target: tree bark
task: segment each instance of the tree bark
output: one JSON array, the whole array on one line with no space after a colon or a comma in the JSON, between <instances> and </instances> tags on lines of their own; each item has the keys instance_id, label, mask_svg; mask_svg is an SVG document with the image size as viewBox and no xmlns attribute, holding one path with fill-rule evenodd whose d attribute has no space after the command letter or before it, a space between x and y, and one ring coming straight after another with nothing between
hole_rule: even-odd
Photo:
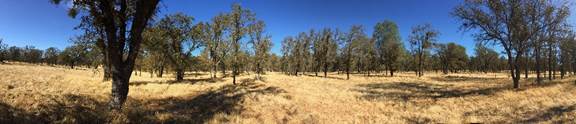
<instances>
[{"instance_id":1,"label":"tree bark","mask_svg":"<svg viewBox=\"0 0 576 124\"><path fill-rule=\"evenodd\" d=\"M548 52L548 78L550 81L554 79L553 78L552 71L553 71L552 62L553 53L552 48L553 47L552 44L549 44L548 49L549 47Z\"/></svg>"},{"instance_id":2,"label":"tree bark","mask_svg":"<svg viewBox=\"0 0 576 124\"><path fill-rule=\"evenodd\" d=\"M129 80L131 76L131 74L130 76L132 70L125 67L121 67L118 63L117 66L112 68L112 90L111 94L112 98L110 102L110 105L112 109L117 109L117 110L121 109L122 105L126 100L129 89Z\"/></svg>"},{"instance_id":3,"label":"tree bark","mask_svg":"<svg viewBox=\"0 0 576 124\"><path fill-rule=\"evenodd\" d=\"M536 68L535 66L536 70L536 74L537 78L536 77L537 84L541 84L542 79L541 76L541 60L540 51L541 53L540 47L538 44L535 49L534 56L535 56L536 66L535 64Z\"/></svg>"},{"instance_id":4,"label":"tree bark","mask_svg":"<svg viewBox=\"0 0 576 124\"><path fill-rule=\"evenodd\" d=\"M529 54L530 53L526 52L525 57L524 67L525 75L525 79L528 79L529 71Z\"/></svg>"},{"instance_id":5,"label":"tree bark","mask_svg":"<svg viewBox=\"0 0 576 124\"><path fill-rule=\"evenodd\" d=\"M324 73L324 77L327 78L328 64L324 64L324 71L323 69Z\"/></svg>"},{"instance_id":6,"label":"tree bark","mask_svg":"<svg viewBox=\"0 0 576 124\"><path fill-rule=\"evenodd\" d=\"M159 69L158 72L157 77L161 78L162 77L163 77L164 68L164 64L162 64Z\"/></svg>"},{"instance_id":7,"label":"tree bark","mask_svg":"<svg viewBox=\"0 0 576 124\"><path fill-rule=\"evenodd\" d=\"M232 74L233 80L233 84L236 85L236 74L238 73L238 69L235 63L233 66L233 70L232 68L233 71Z\"/></svg>"},{"instance_id":8,"label":"tree bark","mask_svg":"<svg viewBox=\"0 0 576 124\"><path fill-rule=\"evenodd\" d=\"M180 67L179 66L176 70L176 81L179 81L177 82L182 81L183 81L184 77L184 69Z\"/></svg>"},{"instance_id":9,"label":"tree bark","mask_svg":"<svg viewBox=\"0 0 576 124\"><path fill-rule=\"evenodd\" d=\"M212 79L217 78L217 68L216 64L213 64L212 67L212 71L211 71L213 76L210 77L214 78Z\"/></svg>"},{"instance_id":10,"label":"tree bark","mask_svg":"<svg viewBox=\"0 0 576 124\"><path fill-rule=\"evenodd\" d=\"M110 65L108 62L105 62L103 65L103 69L104 73L103 77L103 81L107 81L111 80L112 75Z\"/></svg>"}]
</instances>

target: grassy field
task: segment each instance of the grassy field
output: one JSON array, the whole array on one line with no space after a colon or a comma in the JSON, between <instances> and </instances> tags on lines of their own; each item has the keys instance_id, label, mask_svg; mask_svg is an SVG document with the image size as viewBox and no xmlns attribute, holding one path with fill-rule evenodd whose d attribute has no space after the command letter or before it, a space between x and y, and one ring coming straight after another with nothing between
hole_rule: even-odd
<instances>
[{"instance_id":1,"label":"grassy field","mask_svg":"<svg viewBox=\"0 0 576 124\"><path fill-rule=\"evenodd\" d=\"M141 76L132 76L129 97L122 113L109 113L107 106L111 83L101 81L101 74L90 69L68 69L56 67L11 63L0 65L0 123L127 123L298 123L468 123L473 122L496 123L522 123L533 122L556 123L576 123L576 88L573 77L537 85L530 83L534 80L530 78L522 81L521 89L511 89L511 84L507 74L490 73L456 74L443 75L432 72L426 73L424 77L418 78L412 73L400 73L397 77L352 75L350 80L344 80L346 75L329 74L328 78L317 77L312 74L295 77L277 73L268 73L263 81L253 81L254 75L244 75L240 77L242 83L238 85L231 85L231 78L219 78L211 81L206 74L189 73L184 82L173 82L172 77L168 75L163 78L152 78L144 72Z\"/></svg>"}]
</instances>

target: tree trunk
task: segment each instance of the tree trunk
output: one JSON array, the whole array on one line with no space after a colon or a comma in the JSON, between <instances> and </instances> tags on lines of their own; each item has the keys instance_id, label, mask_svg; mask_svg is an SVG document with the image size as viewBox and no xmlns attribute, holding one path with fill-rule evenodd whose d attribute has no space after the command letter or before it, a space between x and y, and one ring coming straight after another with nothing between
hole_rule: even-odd
<instances>
[{"instance_id":1,"label":"tree trunk","mask_svg":"<svg viewBox=\"0 0 576 124\"><path fill-rule=\"evenodd\" d=\"M552 58L551 53L552 52L549 48L547 59L548 58L547 62L548 66L547 65L548 75L548 80L550 80L551 82L552 78L552 60L551 62ZM549 47L551 47L550 45Z\"/></svg>"},{"instance_id":2,"label":"tree trunk","mask_svg":"<svg viewBox=\"0 0 576 124\"><path fill-rule=\"evenodd\" d=\"M214 78L212 79L217 78L217 69L216 64L213 64L212 67L212 72L213 76L210 77Z\"/></svg>"},{"instance_id":3,"label":"tree trunk","mask_svg":"<svg viewBox=\"0 0 576 124\"><path fill-rule=\"evenodd\" d=\"M153 78L154 72L154 70L152 68L150 71L150 78Z\"/></svg>"},{"instance_id":4,"label":"tree trunk","mask_svg":"<svg viewBox=\"0 0 576 124\"><path fill-rule=\"evenodd\" d=\"M519 76L520 74L518 70L517 71L518 67L517 62L518 56L516 56L516 59L513 59L513 55L512 57L511 52L509 49L506 49L507 54L508 58L508 63L510 71L511 76L513 80L513 88L519 88Z\"/></svg>"},{"instance_id":5,"label":"tree trunk","mask_svg":"<svg viewBox=\"0 0 576 124\"><path fill-rule=\"evenodd\" d=\"M256 80L260 80L261 69L260 68L260 63L257 63L256 66Z\"/></svg>"},{"instance_id":6,"label":"tree trunk","mask_svg":"<svg viewBox=\"0 0 576 124\"><path fill-rule=\"evenodd\" d=\"M536 67L536 76L537 76L536 80L537 84L541 84L542 79L541 76L541 60L540 51L541 51L538 45L535 49L535 53L534 54L536 63L535 67L536 65L535 69Z\"/></svg>"},{"instance_id":7,"label":"tree trunk","mask_svg":"<svg viewBox=\"0 0 576 124\"><path fill-rule=\"evenodd\" d=\"M418 59L419 57L418 63L418 67L417 71L418 69L417 73L418 77L421 77L422 75L422 69L423 55L422 50L423 52L422 48L423 49L422 47L419 51Z\"/></svg>"},{"instance_id":8,"label":"tree trunk","mask_svg":"<svg viewBox=\"0 0 576 124\"><path fill-rule=\"evenodd\" d=\"M566 73L564 68L561 67L560 70L560 78L563 79L564 79L565 73Z\"/></svg>"},{"instance_id":9,"label":"tree trunk","mask_svg":"<svg viewBox=\"0 0 576 124\"><path fill-rule=\"evenodd\" d=\"M233 80L233 84L236 85L236 77L238 69L235 63L233 66L233 67L232 71L233 69L232 74Z\"/></svg>"},{"instance_id":10,"label":"tree trunk","mask_svg":"<svg viewBox=\"0 0 576 124\"><path fill-rule=\"evenodd\" d=\"M324 73L324 77L327 78L328 64L324 64L324 71L323 69Z\"/></svg>"},{"instance_id":11,"label":"tree trunk","mask_svg":"<svg viewBox=\"0 0 576 124\"><path fill-rule=\"evenodd\" d=\"M103 65L103 69L104 73L103 77L103 81L109 81L111 79L112 75L111 71L111 67L107 59L105 59L105 61Z\"/></svg>"},{"instance_id":12,"label":"tree trunk","mask_svg":"<svg viewBox=\"0 0 576 124\"><path fill-rule=\"evenodd\" d=\"M163 76L164 68L163 64L162 64L159 69L158 72L157 77L161 78Z\"/></svg>"},{"instance_id":13,"label":"tree trunk","mask_svg":"<svg viewBox=\"0 0 576 124\"><path fill-rule=\"evenodd\" d=\"M177 67L176 72L176 81L179 81L177 82L182 81L183 81L184 77L184 69L181 67Z\"/></svg>"},{"instance_id":14,"label":"tree trunk","mask_svg":"<svg viewBox=\"0 0 576 124\"><path fill-rule=\"evenodd\" d=\"M524 67L525 75L525 79L528 79L529 71L529 62L528 64L529 60L529 54L530 53L526 52L525 57Z\"/></svg>"},{"instance_id":15,"label":"tree trunk","mask_svg":"<svg viewBox=\"0 0 576 124\"><path fill-rule=\"evenodd\" d=\"M519 66L517 65L515 65L514 70L515 70L514 73L515 71L515 76L513 76L513 84L514 82L513 87L515 88L519 88L519 84L520 74Z\"/></svg>"},{"instance_id":16,"label":"tree trunk","mask_svg":"<svg viewBox=\"0 0 576 124\"><path fill-rule=\"evenodd\" d=\"M224 78L225 76L226 78L226 67L225 63L222 62L220 65L221 65L221 70Z\"/></svg>"},{"instance_id":17,"label":"tree trunk","mask_svg":"<svg viewBox=\"0 0 576 124\"><path fill-rule=\"evenodd\" d=\"M117 64L117 67L112 68L112 88L111 95L112 97L110 103L111 108L117 110L121 109L122 105L126 101L129 89L129 80L131 76L131 70L129 70L125 67L126 68L120 68Z\"/></svg>"}]
</instances>

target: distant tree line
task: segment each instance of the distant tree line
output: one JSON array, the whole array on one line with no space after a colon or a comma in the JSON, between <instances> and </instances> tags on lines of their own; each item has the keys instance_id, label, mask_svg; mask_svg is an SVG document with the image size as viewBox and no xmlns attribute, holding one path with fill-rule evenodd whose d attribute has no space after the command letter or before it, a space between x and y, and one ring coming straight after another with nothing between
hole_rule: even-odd
<instances>
[{"instance_id":1,"label":"distant tree line","mask_svg":"<svg viewBox=\"0 0 576 124\"><path fill-rule=\"evenodd\" d=\"M396 70L409 71L414 71L417 76L422 76L426 70L440 71L445 74L465 71L492 72L508 71L511 75L515 89L519 87L519 81L521 72L527 79L529 73L535 72L538 84L542 83L542 76L546 76L549 80L553 80L559 71L561 79L570 73L576 73L576 34L566 19L570 14L569 3L564 1L482 0L470 0L455 8L453 15L462 22L462 29L475 32L477 44L474 50L475 55L469 57L466 53L466 48L453 42L444 44L437 42L437 37L441 34L429 24L417 25L413 27L407 41L410 45L407 50L403 47L396 24L391 21L379 22L374 28L373 37L367 37L363 30L362 26L352 26L348 32L341 32L337 29L329 33L302 32L295 37L289 36L282 41L282 64L280 68L287 74L294 75L304 74L308 72L318 72L318 66L330 62L323 72L356 73L368 75L373 72L389 71L391 77ZM331 47L332 52L325 52L322 46L316 43L333 43L338 44ZM502 46L504 56L487 46ZM323 37L331 37L328 39L314 38L318 36Z\"/></svg>"},{"instance_id":2,"label":"distant tree line","mask_svg":"<svg viewBox=\"0 0 576 124\"><path fill-rule=\"evenodd\" d=\"M29 45L23 47L13 46L9 46L0 39L0 63L5 63L5 61L14 61L31 63L36 64L60 65L64 65L73 68L79 66L92 67L97 68L101 64L100 60L102 57L97 50L92 47L88 44L81 43L83 39L81 37L77 37L72 40L74 44L68 47L63 50L53 47L48 48L43 50Z\"/></svg>"},{"instance_id":3,"label":"distant tree line","mask_svg":"<svg viewBox=\"0 0 576 124\"><path fill-rule=\"evenodd\" d=\"M376 24L374 28L373 37L368 37L365 33L363 27L359 25L352 26L349 32L343 32L338 29L332 29L326 28L319 31L312 29L307 32L301 32L296 37L290 36L286 37L282 42L282 52L280 70L289 75L306 75L306 73L312 74L318 77L318 71L323 73L326 78L328 72L335 72L348 75L353 74L361 74L369 76L371 74L381 74L385 71L384 75L394 76L394 72L401 71L415 71L417 76L422 76L425 71L440 71L445 74L452 73L457 73L465 71L470 72L499 72L505 70L507 59L494 50L483 44L477 44L475 50L475 55L469 56L466 52L466 48L453 42L443 43L439 43L436 39L439 34L430 24L416 25L412 30L408 38L410 47L406 48L401 39L396 23L392 21L386 20Z\"/></svg>"}]
</instances>

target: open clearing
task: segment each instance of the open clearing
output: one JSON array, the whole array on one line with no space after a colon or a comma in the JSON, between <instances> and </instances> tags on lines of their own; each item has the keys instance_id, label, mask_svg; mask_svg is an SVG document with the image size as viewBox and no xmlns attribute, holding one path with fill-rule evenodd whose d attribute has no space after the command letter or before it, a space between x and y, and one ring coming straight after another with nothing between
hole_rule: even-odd
<instances>
[{"instance_id":1,"label":"open clearing","mask_svg":"<svg viewBox=\"0 0 576 124\"><path fill-rule=\"evenodd\" d=\"M402 73L395 77L353 75L350 80L343 80L345 75L330 74L328 78L317 77L312 74L295 77L277 73L269 73L265 76L265 81L253 81L254 75L243 75L240 79L242 83L237 85L231 85L231 78L219 78L211 81L206 74L189 73L184 82L173 82L170 75L160 78L151 78L145 73L140 76L132 76L128 100L122 113L110 114L107 105L111 87L110 82L101 82L101 73L88 69L84 70L25 64L11 63L0 65L0 123L16 122L21 123L94 123L117 122L144 123L326 123L464 123L474 122L495 123L524 123L528 122L569 123L576 123L576 89L573 77L537 85L532 84L533 79L524 80L520 89L511 89L511 82L505 73L498 74L492 73L457 74L443 75L428 71L423 78L416 78L413 73Z\"/></svg>"}]
</instances>

